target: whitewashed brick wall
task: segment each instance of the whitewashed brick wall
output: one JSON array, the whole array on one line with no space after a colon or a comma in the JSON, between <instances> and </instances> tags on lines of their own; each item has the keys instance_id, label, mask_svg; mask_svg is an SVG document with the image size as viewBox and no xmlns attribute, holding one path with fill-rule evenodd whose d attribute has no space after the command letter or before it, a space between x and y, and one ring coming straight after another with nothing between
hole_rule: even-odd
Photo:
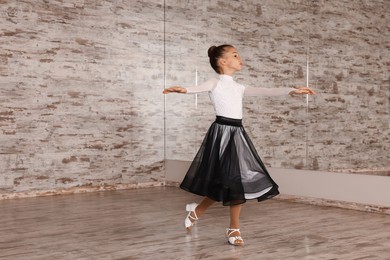
<instances>
[{"instance_id":1,"label":"whitewashed brick wall","mask_svg":"<svg viewBox=\"0 0 390 260\"><path fill-rule=\"evenodd\" d=\"M267 165L278 167L340 171L352 171L372 169L388 169L390 160L390 107L389 2L385 0L365 1L233 1L165 0L143 1L86 1L82 0L36 1L4 1L0 4L0 196L7 197L99 188L106 189L164 182L164 151L167 159L191 160L214 116L208 95L169 95L165 97L160 93L165 85L193 85L214 75L208 63L206 51L211 44L231 43L237 46L246 63L245 69L237 75L237 80L246 85L275 87L306 84L306 59L310 61L309 82L320 94L310 98L307 108L305 98L249 98L245 100L244 124Z\"/></svg>"},{"instance_id":2,"label":"whitewashed brick wall","mask_svg":"<svg viewBox=\"0 0 390 260\"><path fill-rule=\"evenodd\" d=\"M268 87L307 85L307 59L309 63L309 84L320 94L309 98L308 107L305 98L272 98L258 97L245 99L244 124L260 154L267 165L276 167L347 172L374 172L390 175L390 33L389 20L390 2L378 0L374 1L254 1L205 1L199 6L200 1L167 1L168 5L166 23L168 51L167 59L168 85L193 85L198 71L198 81L202 81L214 75L207 61L207 48L214 44L231 43L237 47L246 63L245 69L236 74L236 80L247 85ZM167 104L167 153L169 158L191 160L214 117L207 95L198 95L197 106L195 97L169 96Z\"/></svg>"},{"instance_id":3,"label":"whitewashed brick wall","mask_svg":"<svg viewBox=\"0 0 390 260\"><path fill-rule=\"evenodd\" d=\"M16 194L23 196L47 191L53 193L69 190L108 189L120 186L125 187L147 183L158 183L163 181L163 97L161 93L163 82L163 1L65 1L1 1L0 6L1 31L0 82L0 194L6 197Z\"/></svg>"}]
</instances>

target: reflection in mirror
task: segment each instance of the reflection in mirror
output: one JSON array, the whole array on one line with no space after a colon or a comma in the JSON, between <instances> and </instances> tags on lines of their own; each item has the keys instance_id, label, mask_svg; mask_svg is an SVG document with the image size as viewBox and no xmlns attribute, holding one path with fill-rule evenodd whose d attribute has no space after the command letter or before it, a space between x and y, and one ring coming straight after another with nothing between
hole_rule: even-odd
<instances>
[{"instance_id":1,"label":"reflection in mirror","mask_svg":"<svg viewBox=\"0 0 390 260\"><path fill-rule=\"evenodd\" d=\"M308 143L309 151L309 159L312 163L312 169L390 176L390 141L389 108L390 104L388 35L383 35L381 28L387 24L383 10L387 9L385 2L364 2L364 4L333 2L312 3L309 10L310 21L309 25L310 35L311 82L315 82L321 92L310 109L309 118L310 122Z\"/></svg>"},{"instance_id":2,"label":"reflection in mirror","mask_svg":"<svg viewBox=\"0 0 390 260\"><path fill-rule=\"evenodd\" d=\"M379 28L386 25L386 17L381 14L385 4L380 2L366 2L361 5L344 2L313 2L301 3L278 1L260 3L254 0L242 2L230 1L176 1L166 0L165 5L165 47L166 85L193 86L215 76L208 63L207 50L210 46L228 43L235 45L244 59L245 67L235 77L237 81L247 86L262 87L288 87L309 85L320 94L313 97L251 97L244 100L244 125L267 166L274 167L341 172L351 172L388 175L390 170L390 127L389 116L390 104L389 73L389 52L384 50L389 39L380 32ZM214 119L213 109L207 95L170 95L166 96L166 159L188 161L192 160L210 124Z\"/></svg>"}]
</instances>

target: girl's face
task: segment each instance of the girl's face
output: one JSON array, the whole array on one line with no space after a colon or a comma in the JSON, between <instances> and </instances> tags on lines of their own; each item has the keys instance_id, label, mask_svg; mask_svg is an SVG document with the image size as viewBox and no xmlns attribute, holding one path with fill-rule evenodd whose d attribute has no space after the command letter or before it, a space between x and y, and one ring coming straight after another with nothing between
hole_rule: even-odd
<instances>
[{"instance_id":1,"label":"girl's face","mask_svg":"<svg viewBox=\"0 0 390 260\"><path fill-rule=\"evenodd\" d=\"M243 64L242 60L240 56L235 48L229 47L231 48L227 48L223 56L220 61L221 69L222 67L223 74L230 75L234 74L233 73L242 69Z\"/></svg>"}]
</instances>

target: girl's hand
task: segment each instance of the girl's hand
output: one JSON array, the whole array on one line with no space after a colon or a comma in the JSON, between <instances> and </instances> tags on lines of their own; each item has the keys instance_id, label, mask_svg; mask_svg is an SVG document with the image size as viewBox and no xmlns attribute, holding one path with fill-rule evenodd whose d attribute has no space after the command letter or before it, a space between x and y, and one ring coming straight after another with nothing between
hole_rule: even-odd
<instances>
[{"instance_id":1,"label":"girl's hand","mask_svg":"<svg viewBox=\"0 0 390 260\"><path fill-rule=\"evenodd\" d=\"M317 93L311 89L307 87L297 87L296 90L294 90L289 93L291 95L302 94L306 94L313 95Z\"/></svg>"},{"instance_id":2,"label":"girl's hand","mask_svg":"<svg viewBox=\"0 0 390 260\"><path fill-rule=\"evenodd\" d=\"M177 86L175 86L168 88L164 89L163 94L174 93L187 93L187 90L185 88Z\"/></svg>"}]
</instances>

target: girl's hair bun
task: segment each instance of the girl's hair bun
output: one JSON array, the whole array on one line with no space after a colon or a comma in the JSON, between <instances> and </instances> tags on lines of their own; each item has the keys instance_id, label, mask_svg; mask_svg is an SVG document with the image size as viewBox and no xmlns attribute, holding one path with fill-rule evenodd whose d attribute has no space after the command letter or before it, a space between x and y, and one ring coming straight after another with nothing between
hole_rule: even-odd
<instances>
[{"instance_id":1,"label":"girl's hair bun","mask_svg":"<svg viewBox=\"0 0 390 260\"><path fill-rule=\"evenodd\" d=\"M213 51L217 48L214 44L214 46L211 46L208 50L208 57L212 57L212 55Z\"/></svg>"}]
</instances>

